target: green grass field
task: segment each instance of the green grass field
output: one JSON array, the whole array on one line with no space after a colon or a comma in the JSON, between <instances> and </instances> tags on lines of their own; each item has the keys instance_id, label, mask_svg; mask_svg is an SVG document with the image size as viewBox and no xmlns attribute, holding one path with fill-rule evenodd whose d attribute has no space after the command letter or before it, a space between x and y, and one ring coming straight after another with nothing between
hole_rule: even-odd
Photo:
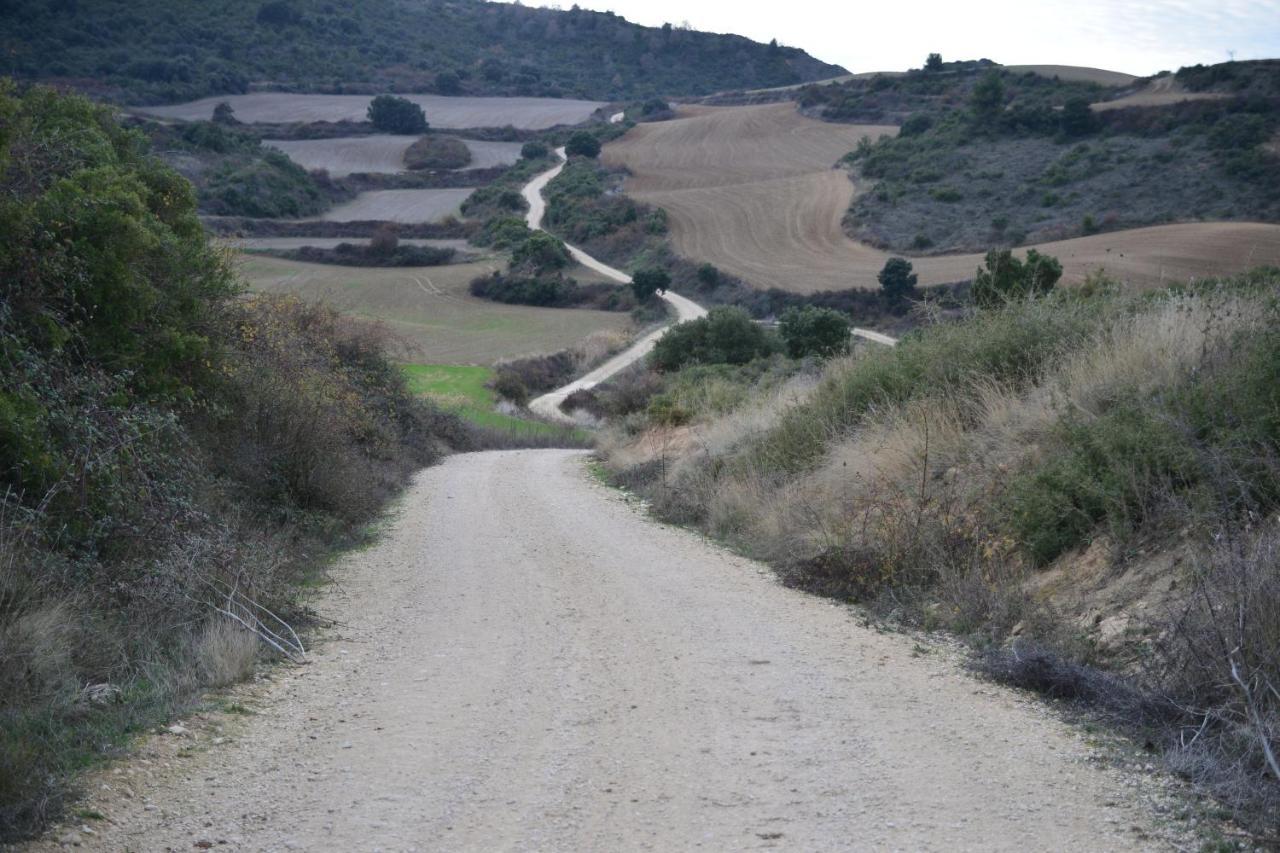
<instances>
[{"instance_id":1,"label":"green grass field","mask_svg":"<svg viewBox=\"0 0 1280 853\"><path fill-rule=\"evenodd\" d=\"M486 384L494 375L493 368L485 366L426 364L404 364L402 369L407 377L413 393L431 398L444 407L479 425L506 431L551 435L561 432L562 428L551 424L525 419L495 411L496 397Z\"/></svg>"}]
</instances>

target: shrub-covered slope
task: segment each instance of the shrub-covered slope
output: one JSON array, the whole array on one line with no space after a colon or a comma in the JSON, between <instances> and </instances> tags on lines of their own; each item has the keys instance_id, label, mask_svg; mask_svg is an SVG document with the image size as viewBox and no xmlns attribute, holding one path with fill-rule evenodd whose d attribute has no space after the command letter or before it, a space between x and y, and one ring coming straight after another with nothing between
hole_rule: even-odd
<instances>
[{"instance_id":1,"label":"shrub-covered slope","mask_svg":"<svg viewBox=\"0 0 1280 853\"><path fill-rule=\"evenodd\" d=\"M643 490L663 518L691 524L773 564L798 586L857 601L915 623L970 634L990 649L998 675L1061 696L1085 698L1218 797L1248 826L1274 837L1280 790L1269 756L1280 749L1280 572L1275 514L1280 507L1280 316L1280 270L1266 268L1248 276L1133 296L1097 279L1088 288L976 310L967 319L918 329L898 344L830 362L816 379L802 373L784 381L757 369L743 380L698 366L663 378L664 395L635 403L639 379L598 393L623 420L609 457L620 479ZM1088 669L1099 664L1122 672L1122 678Z\"/></svg>"},{"instance_id":2,"label":"shrub-covered slope","mask_svg":"<svg viewBox=\"0 0 1280 853\"><path fill-rule=\"evenodd\" d=\"M0 5L1 43L16 77L57 78L123 101L158 103L247 91L251 84L308 91L359 92L386 90L455 94L570 96L609 100L661 94L703 94L723 89L777 86L834 76L844 72L797 49L756 43L738 36L704 33L670 27L643 28L611 13L551 10L477 0L373 0L350 6L318 0L224 0L214 3L197 0L10 0Z\"/></svg>"}]
</instances>

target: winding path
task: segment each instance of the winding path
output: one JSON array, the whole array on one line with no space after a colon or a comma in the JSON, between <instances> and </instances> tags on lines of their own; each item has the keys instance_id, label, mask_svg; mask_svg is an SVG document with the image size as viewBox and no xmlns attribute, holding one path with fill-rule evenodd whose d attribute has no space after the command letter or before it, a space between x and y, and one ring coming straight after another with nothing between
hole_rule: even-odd
<instances>
[{"instance_id":1,"label":"winding path","mask_svg":"<svg viewBox=\"0 0 1280 853\"><path fill-rule=\"evenodd\" d=\"M629 347L579 379L532 400L528 407L537 414L561 421L573 421L558 408L566 397L575 391L594 387L647 355L670 326L664 326L644 336ZM547 205L541 191L565 168L566 150L562 147L555 151L561 162L537 176L524 187L522 193L529 206L525 221L531 229L541 230ZM574 246L566 243L566 247L573 259L583 266L621 284L630 284L632 278L626 273L603 263ZM706 309L689 299L669 291L660 295L675 311L678 323L704 316Z\"/></svg>"},{"instance_id":2,"label":"winding path","mask_svg":"<svg viewBox=\"0 0 1280 853\"><path fill-rule=\"evenodd\" d=\"M560 404L573 392L592 388L623 370L648 354L654 347L658 339L669 329L669 324L652 331L590 372L570 383L533 399L529 404L530 410L539 415L564 422L573 422L571 418L561 411ZM523 188L522 193L529 207L525 219L530 229L541 230L547 206L542 191L563 170L566 159L565 148L555 149L561 162L534 178ZM598 260L575 246L566 243L566 248L574 260L583 266L621 284L630 284L632 276ZM707 310L691 300L668 290L659 296L675 310L676 322L683 322L707 315ZM854 328L851 333L880 344L895 345L897 340L886 335L866 329Z\"/></svg>"}]
</instances>

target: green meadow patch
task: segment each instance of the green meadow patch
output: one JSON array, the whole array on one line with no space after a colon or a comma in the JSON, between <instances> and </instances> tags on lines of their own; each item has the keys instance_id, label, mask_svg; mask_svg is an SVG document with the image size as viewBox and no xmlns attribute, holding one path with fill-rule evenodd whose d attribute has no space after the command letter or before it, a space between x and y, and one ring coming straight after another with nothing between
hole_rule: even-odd
<instances>
[{"instance_id":1,"label":"green meadow patch","mask_svg":"<svg viewBox=\"0 0 1280 853\"><path fill-rule=\"evenodd\" d=\"M401 367L414 394L430 398L443 408L453 411L468 421L481 426L520 434L543 435L560 435L565 429L552 424L526 419L496 411L497 396L487 385L495 375L495 370L487 366L458 365L406 364Z\"/></svg>"}]
</instances>

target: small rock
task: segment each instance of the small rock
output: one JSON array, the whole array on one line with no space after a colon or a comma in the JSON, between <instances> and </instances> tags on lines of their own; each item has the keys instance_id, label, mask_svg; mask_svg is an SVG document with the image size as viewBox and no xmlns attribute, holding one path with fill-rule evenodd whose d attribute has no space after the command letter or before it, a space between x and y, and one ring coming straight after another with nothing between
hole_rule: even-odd
<instances>
[{"instance_id":1,"label":"small rock","mask_svg":"<svg viewBox=\"0 0 1280 853\"><path fill-rule=\"evenodd\" d=\"M166 731L171 734L177 736L185 736L190 734L190 730L181 724L175 724L168 727Z\"/></svg>"}]
</instances>

